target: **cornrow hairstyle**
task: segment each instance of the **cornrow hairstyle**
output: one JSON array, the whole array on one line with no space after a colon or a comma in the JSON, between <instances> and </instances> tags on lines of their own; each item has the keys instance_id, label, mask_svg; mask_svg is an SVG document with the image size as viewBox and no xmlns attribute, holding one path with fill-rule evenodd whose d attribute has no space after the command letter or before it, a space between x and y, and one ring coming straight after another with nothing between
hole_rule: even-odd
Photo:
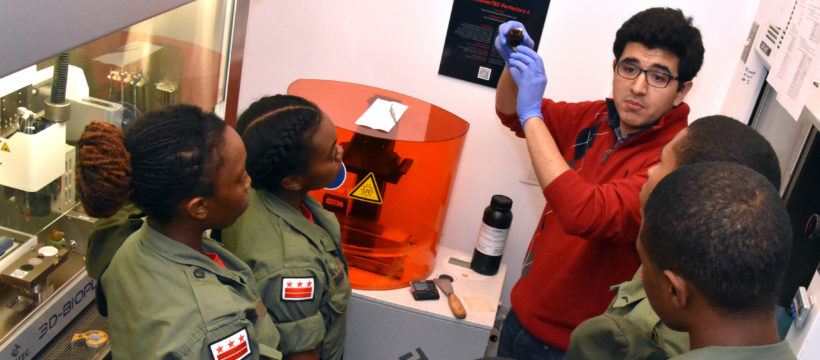
<instances>
[{"instance_id":1,"label":"cornrow hairstyle","mask_svg":"<svg viewBox=\"0 0 820 360\"><path fill-rule=\"evenodd\" d=\"M302 98L292 97L275 102L269 97L255 103L248 111L261 114L255 117L245 125L244 120L241 135L247 151L246 169L251 179L251 186L256 189L264 189L271 192L276 192L281 188L280 183L285 177L302 173L306 171L313 151L310 140L317 129L323 115L316 105ZM269 107L266 112L262 112L263 107L259 102L265 102ZM242 117L248 120L249 116L243 113Z\"/></svg>"},{"instance_id":2,"label":"cornrow hairstyle","mask_svg":"<svg viewBox=\"0 0 820 360\"><path fill-rule=\"evenodd\" d=\"M746 166L764 175L773 185L776 189L780 189L781 179L780 167L777 155L769 142L754 129L730 117L719 115L715 115L698 119L688 126L686 135L677 142L674 149L676 154L677 166L682 166L695 163L713 161L723 161L735 163Z\"/></svg>"},{"instance_id":3,"label":"cornrow hairstyle","mask_svg":"<svg viewBox=\"0 0 820 360\"><path fill-rule=\"evenodd\" d=\"M768 179L757 172L744 166L726 162L707 162L683 166L664 177L653 190L645 206L640 240L650 261L661 270L671 270L682 276L698 290L712 307L727 313L743 315L773 311L791 251L792 231L788 214L782 201Z\"/></svg>"},{"instance_id":4,"label":"cornrow hairstyle","mask_svg":"<svg viewBox=\"0 0 820 360\"><path fill-rule=\"evenodd\" d=\"M236 124L235 129L240 136L250 123L254 120L274 110L289 106L303 105L304 106L316 106L308 100L297 96L281 94L275 94L277 95L268 96L261 98L250 105L239 117Z\"/></svg>"},{"instance_id":5,"label":"cornrow hairstyle","mask_svg":"<svg viewBox=\"0 0 820 360\"><path fill-rule=\"evenodd\" d=\"M685 17L680 9L663 8L657 7L639 12L626 21L616 33L616 37L612 47L616 60L620 58L628 42L638 42L652 49L661 49L675 54L679 60L678 72L679 82L678 90L682 89L684 83L693 79L701 68L703 61L704 49L700 32L697 28L693 26L691 17Z\"/></svg>"},{"instance_id":6,"label":"cornrow hairstyle","mask_svg":"<svg viewBox=\"0 0 820 360\"><path fill-rule=\"evenodd\" d=\"M94 204L106 205L94 210L92 216L113 214L125 203L125 199L115 196L124 192L130 193L130 200L155 221L165 224L172 220L177 205L186 198L212 195L214 191L212 175L222 166L222 159L216 151L222 144L226 124L213 113L206 113L196 106L178 105L145 114L129 127L122 142L123 148L118 150L120 154L125 153L130 154L130 182L116 176L122 171L105 167L109 164L86 157L82 154L104 153L95 142L89 142L90 136L84 132L85 142L81 137L81 148L79 166L84 177L80 192L84 205L90 198ZM94 179L86 177L85 172L102 174ZM93 196L99 196L106 201L93 201ZM105 127L116 133L118 128Z\"/></svg>"}]
</instances>

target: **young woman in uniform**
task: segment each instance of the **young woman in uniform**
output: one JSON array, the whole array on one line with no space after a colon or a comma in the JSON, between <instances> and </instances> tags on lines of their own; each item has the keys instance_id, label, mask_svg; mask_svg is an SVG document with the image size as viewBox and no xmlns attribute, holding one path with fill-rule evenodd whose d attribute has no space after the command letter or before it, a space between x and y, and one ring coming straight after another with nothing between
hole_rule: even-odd
<instances>
[{"instance_id":1,"label":"young woman in uniform","mask_svg":"<svg viewBox=\"0 0 820 360\"><path fill-rule=\"evenodd\" d=\"M147 214L147 220L122 243L101 276L101 284L107 300L112 356L116 359L171 359L282 358L278 350L279 333L259 300L253 276L247 265L213 240L203 236L204 230L229 226L247 207L249 178L243 167L246 155L240 137L218 117L193 106L181 105L146 114L131 125L126 134L109 123L93 122L86 127L79 142L78 186L86 212L95 217L110 217L129 200Z\"/></svg>"},{"instance_id":2,"label":"young woman in uniform","mask_svg":"<svg viewBox=\"0 0 820 360\"><path fill-rule=\"evenodd\" d=\"M346 309L351 290L341 244L339 224L334 214L324 209L308 192L331 184L342 169L342 147L336 143L336 130L331 120L309 101L295 96L276 95L260 99L241 115L236 125L248 152L246 167L252 181L249 208L233 225L222 230L222 244L252 267L264 302L281 334L280 349L287 359L341 359L343 354Z\"/></svg>"}]
</instances>

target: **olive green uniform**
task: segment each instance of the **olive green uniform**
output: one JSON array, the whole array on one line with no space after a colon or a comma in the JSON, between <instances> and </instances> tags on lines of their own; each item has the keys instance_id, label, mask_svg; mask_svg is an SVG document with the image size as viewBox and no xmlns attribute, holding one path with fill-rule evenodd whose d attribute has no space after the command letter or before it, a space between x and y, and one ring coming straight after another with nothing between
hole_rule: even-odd
<instances>
[{"instance_id":1,"label":"olive green uniform","mask_svg":"<svg viewBox=\"0 0 820 360\"><path fill-rule=\"evenodd\" d=\"M712 346L694 350L671 358L675 360L696 360L703 359L734 360L759 359L772 360L797 360L791 349L786 341L782 341L775 344L762 346L734 347Z\"/></svg>"},{"instance_id":2,"label":"olive green uniform","mask_svg":"<svg viewBox=\"0 0 820 360\"><path fill-rule=\"evenodd\" d=\"M158 232L145 223L127 238L117 251L101 279L108 302L112 357L118 359L218 359L225 351L250 352L244 359L282 358L277 349L279 334L257 297L255 282L247 265L224 249L220 244L208 238L203 238L202 251L216 253L224 264L226 269L199 252Z\"/></svg>"},{"instance_id":3,"label":"olive green uniform","mask_svg":"<svg viewBox=\"0 0 820 360\"><path fill-rule=\"evenodd\" d=\"M640 275L642 270L641 266L631 280L612 287L618 293L603 314L584 321L572 332L569 345L564 360L587 359L664 359L689 351L689 340L688 333L675 331L667 327L660 319L651 307L646 295Z\"/></svg>"},{"instance_id":4,"label":"olive green uniform","mask_svg":"<svg viewBox=\"0 0 820 360\"><path fill-rule=\"evenodd\" d=\"M345 316L351 289L341 245L340 226L334 214L323 209L319 203L309 195L302 202L313 215L314 223L310 222L300 211L277 197L263 190L251 189L249 208L232 226L222 230L222 240L226 248L248 263L252 269L264 302L281 334L280 349L285 355L319 348L321 359L342 359L345 334ZM311 296L297 299L287 294L292 279L302 279L313 284Z\"/></svg>"},{"instance_id":5,"label":"olive green uniform","mask_svg":"<svg viewBox=\"0 0 820 360\"><path fill-rule=\"evenodd\" d=\"M86 254L86 267L88 275L95 280L98 280L110 262L116 252L128 236L140 228L144 220L144 213L133 204L128 204L121 209L111 217L97 220L93 230L88 239L88 245Z\"/></svg>"}]
</instances>

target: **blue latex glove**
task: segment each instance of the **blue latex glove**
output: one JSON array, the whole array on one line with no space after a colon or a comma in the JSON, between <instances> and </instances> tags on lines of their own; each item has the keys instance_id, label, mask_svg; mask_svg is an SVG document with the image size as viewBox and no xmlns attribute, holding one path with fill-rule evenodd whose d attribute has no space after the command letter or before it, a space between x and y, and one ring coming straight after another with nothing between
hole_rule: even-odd
<instances>
[{"instance_id":1,"label":"blue latex glove","mask_svg":"<svg viewBox=\"0 0 820 360\"><path fill-rule=\"evenodd\" d=\"M523 130L525 121L535 116L544 119L541 110L542 100L547 83L547 79L544 68L543 62L539 55L533 50L523 46L519 46L517 52L510 55L509 65L510 73L518 88L516 110Z\"/></svg>"},{"instance_id":2,"label":"blue latex glove","mask_svg":"<svg viewBox=\"0 0 820 360\"><path fill-rule=\"evenodd\" d=\"M517 21L508 21L499 25L499 32L495 40L495 47L504 60L506 65L509 67L509 55L515 52L512 48L507 45L506 35L509 30L515 28L521 28L523 31L523 41L521 46L525 46L534 49L534 41L528 34L523 25Z\"/></svg>"}]
</instances>

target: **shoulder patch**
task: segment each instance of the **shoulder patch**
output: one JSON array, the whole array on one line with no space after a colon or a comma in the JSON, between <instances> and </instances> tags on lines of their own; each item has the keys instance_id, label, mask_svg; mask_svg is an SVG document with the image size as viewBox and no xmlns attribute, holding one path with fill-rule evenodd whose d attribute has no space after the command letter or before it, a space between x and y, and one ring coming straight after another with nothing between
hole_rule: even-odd
<instances>
[{"instance_id":1,"label":"shoulder patch","mask_svg":"<svg viewBox=\"0 0 820 360\"><path fill-rule=\"evenodd\" d=\"M315 279L311 276L306 278L282 278L282 300L291 301L297 301L312 300L314 297L314 287Z\"/></svg>"},{"instance_id":2,"label":"shoulder patch","mask_svg":"<svg viewBox=\"0 0 820 360\"><path fill-rule=\"evenodd\" d=\"M213 343L209 346L213 359L220 360L239 360L251 355L252 352L248 342L247 330L244 328L235 333Z\"/></svg>"}]
</instances>

